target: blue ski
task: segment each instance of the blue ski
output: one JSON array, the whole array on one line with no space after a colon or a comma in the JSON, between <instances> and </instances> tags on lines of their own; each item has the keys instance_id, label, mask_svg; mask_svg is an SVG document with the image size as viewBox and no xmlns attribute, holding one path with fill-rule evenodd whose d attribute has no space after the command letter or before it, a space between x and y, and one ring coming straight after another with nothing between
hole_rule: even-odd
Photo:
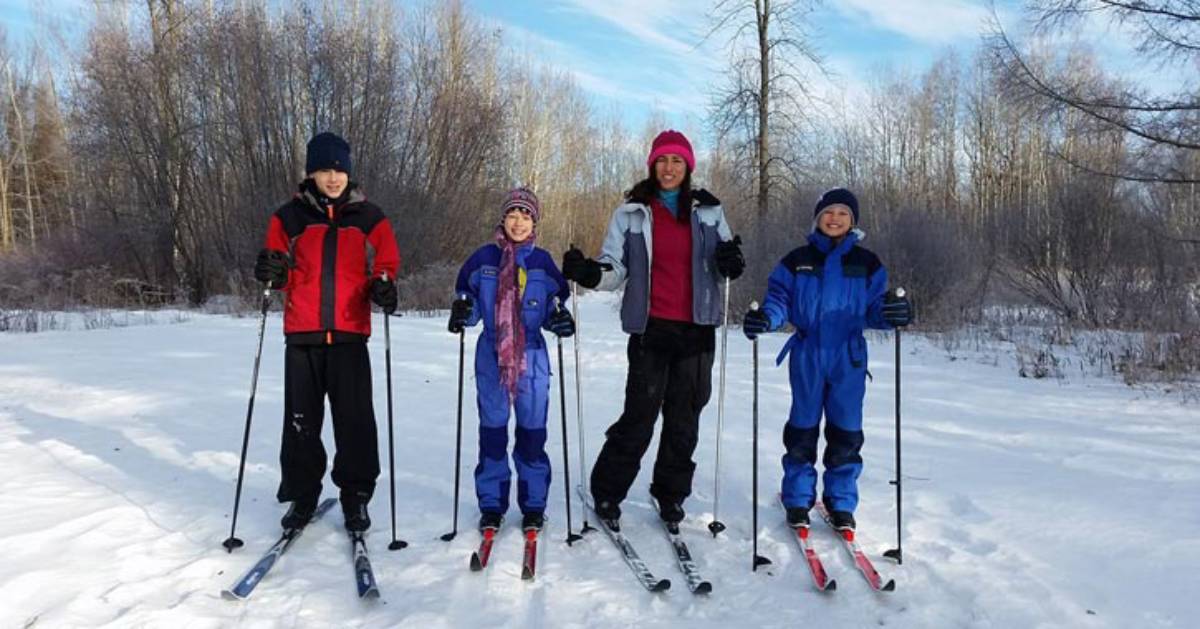
<instances>
[{"instance_id":1,"label":"blue ski","mask_svg":"<svg viewBox=\"0 0 1200 629\"><path fill-rule=\"evenodd\" d=\"M363 532L349 532L352 543L355 577L359 598L378 598L380 594L368 556Z\"/></svg>"},{"instance_id":2,"label":"blue ski","mask_svg":"<svg viewBox=\"0 0 1200 629\"><path fill-rule=\"evenodd\" d=\"M274 565L300 535L304 531L304 527L291 529L285 529L278 541L268 549L264 555L240 578L229 588L221 592L222 597L231 600L243 600L247 598L262 579L267 575ZM310 524L320 518L339 501L331 498L320 503L309 522Z\"/></svg>"}]
</instances>

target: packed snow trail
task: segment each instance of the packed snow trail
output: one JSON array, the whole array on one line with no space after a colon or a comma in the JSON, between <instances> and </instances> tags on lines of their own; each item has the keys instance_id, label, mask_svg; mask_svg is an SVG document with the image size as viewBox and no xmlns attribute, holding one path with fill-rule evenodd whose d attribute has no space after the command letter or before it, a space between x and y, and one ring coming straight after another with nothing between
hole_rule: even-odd
<instances>
[{"instance_id":1,"label":"packed snow trail","mask_svg":"<svg viewBox=\"0 0 1200 629\"><path fill-rule=\"evenodd\" d=\"M1176 398L1097 379L1066 381L1020 379L1011 353L950 352L912 332L904 339L904 565L880 557L894 543L891 336L870 334L873 380L867 391L862 501L856 514L870 560L898 585L892 594L874 594L831 533L812 535L839 589L832 597L815 591L799 548L768 499L760 505L760 552L775 563L750 572L750 344L731 329L720 506L728 530L714 540L705 528L711 517L716 400L704 409L696 481L681 527L701 574L714 585L710 596L694 596L683 587L652 595L639 586L600 531L567 547L561 486L553 487L534 580L523 580L520 527L505 527L484 574L465 570L479 536L464 533L448 544L439 540L451 510L458 339L445 331L445 317L406 316L393 322L393 375L396 415L397 531L411 546L390 553L386 473L370 506L376 523L366 538L382 598L363 602L355 590L347 540L337 508L312 525L246 602L225 601L219 596L278 536L283 506L275 503L281 425L283 340L277 311L270 316L237 529L246 546L230 555L220 545L227 535L258 322L254 317L162 314L158 325L0 335L0 489L8 507L0 513L0 626L401 626L657 627L782 626L861 627L1192 627L1199 623L1200 535L1200 411ZM623 402L626 345L611 295L584 295L587 445L593 458ZM785 370L767 364L787 336L761 336L760 497L777 492L782 428L791 401ZM650 518L649 504L635 492L624 531L656 572L677 579L676 557ZM477 518L470 479L476 453L474 403L466 401L461 522ZM383 342L371 340L376 411L384 428ZM654 443L634 487L648 487ZM559 452L558 421L551 421L547 448ZM573 365L567 360L568 409L574 409ZM323 497L337 497L327 478Z\"/></svg>"}]
</instances>

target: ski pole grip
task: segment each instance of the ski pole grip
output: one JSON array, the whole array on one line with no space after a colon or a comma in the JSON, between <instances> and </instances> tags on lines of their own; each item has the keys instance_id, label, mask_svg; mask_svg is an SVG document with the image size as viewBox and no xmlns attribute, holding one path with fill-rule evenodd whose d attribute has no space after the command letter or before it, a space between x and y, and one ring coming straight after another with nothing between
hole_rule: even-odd
<instances>
[{"instance_id":1,"label":"ski pole grip","mask_svg":"<svg viewBox=\"0 0 1200 629\"><path fill-rule=\"evenodd\" d=\"M751 310L759 310L759 303L756 301L752 301L751 306L750 304Z\"/></svg>"}]
</instances>

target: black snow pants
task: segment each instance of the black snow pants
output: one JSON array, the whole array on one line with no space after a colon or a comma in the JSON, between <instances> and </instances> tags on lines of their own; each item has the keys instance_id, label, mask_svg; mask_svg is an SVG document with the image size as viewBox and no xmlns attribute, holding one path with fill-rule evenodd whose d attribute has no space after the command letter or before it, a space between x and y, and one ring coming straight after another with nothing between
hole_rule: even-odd
<instances>
[{"instance_id":1,"label":"black snow pants","mask_svg":"<svg viewBox=\"0 0 1200 629\"><path fill-rule=\"evenodd\" d=\"M328 457L321 439L326 395L329 399L333 423L333 432L336 449L331 478L344 494L354 493L369 500L380 472L376 424L373 409L370 362L366 343L353 342L328 345L287 345L285 357L285 407L280 457L282 477L277 497L280 502L316 498L320 493Z\"/></svg>"},{"instance_id":2,"label":"black snow pants","mask_svg":"<svg viewBox=\"0 0 1200 629\"><path fill-rule=\"evenodd\" d=\"M640 469L640 463L653 438L654 426L661 410L663 423L650 493L661 500L682 502L690 493L696 464L691 459L698 441L699 417L711 394L711 375L714 357L715 327L651 318L644 333L630 335L627 350L629 369L627 376L623 415L606 431L606 440L592 469L591 491L597 503L607 501L619 504L626 496Z\"/></svg>"}]
</instances>

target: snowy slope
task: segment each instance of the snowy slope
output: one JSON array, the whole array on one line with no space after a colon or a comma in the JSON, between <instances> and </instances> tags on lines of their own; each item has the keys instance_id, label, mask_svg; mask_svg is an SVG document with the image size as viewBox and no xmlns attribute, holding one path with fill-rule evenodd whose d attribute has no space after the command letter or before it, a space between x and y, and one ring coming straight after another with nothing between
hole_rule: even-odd
<instances>
[{"instance_id":1,"label":"snowy slope","mask_svg":"<svg viewBox=\"0 0 1200 629\"><path fill-rule=\"evenodd\" d=\"M348 546L337 511L310 528L246 603L218 597L275 538L282 507L274 502L282 399L282 342L279 316L270 317L238 534L248 545L230 555L219 544L228 535L257 319L196 315L149 326L0 336L0 486L6 505L0 512L0 627L211 626L607 627L611 626L1192 627L1200 613L1200 453L1200 412L1172 398L1147 396L1102 380L1067 384L1019 379L1011 365L956 359L914 336L904 336L905 563L898 567L878 555L894 544L892 336L873 336L859 539L898 591L872 594L825 529L814 528L814 538L840 590L816 594L776 506L781 430L789 405L786 370L772 365L785 337L771 334L761 342L760 551L775 562L768 570L750 573L751 347L736 329L731 333L720 517L731 529L715 541L704 528L712 517L716 395L706 410L685 534L715 591L708 599L688 594L645 498L652 453L625 508L625 529L653 570L675 582L672 591L655 596L640 589L608 542L598 535L566 547L557 384L552 391L549 449L556 475L537 581L521 582L519 531L505 529L486 574L467 572L476 514L470 480L477 423L468 364L460 534L451 544L437 539L451 527L458 341L439 319L408 317L392 320L399 536L411 543L409 549L389 553L386 449L369 540L383 598L363 603L355 596ZM588 457L594 457L623 400L625 340L608 294L584 298L582 322ZM372 349L381 447L386 448L382 321L377 317ZM572 482L579 483L571 342L566 344ZM582 514L573 495L575 528Z\"/></svg>"}]
</instances>

